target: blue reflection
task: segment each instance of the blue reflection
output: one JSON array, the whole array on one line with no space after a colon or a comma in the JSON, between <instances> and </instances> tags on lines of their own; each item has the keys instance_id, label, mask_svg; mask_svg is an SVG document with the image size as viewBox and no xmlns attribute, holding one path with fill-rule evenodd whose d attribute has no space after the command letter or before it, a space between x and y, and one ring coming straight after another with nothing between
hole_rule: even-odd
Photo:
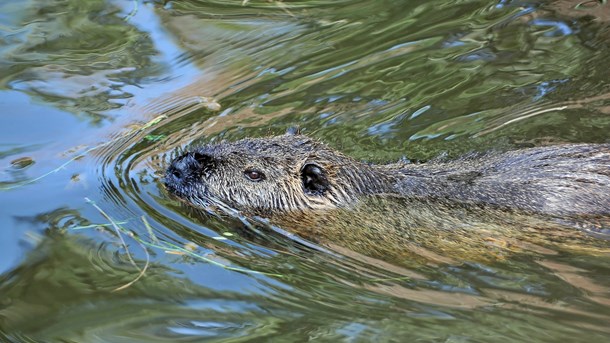
<instances>
[{"instance_id":1,"label":"blue reflection","mask_svg":"<svg viewBox=\"0 0 610 343\"><path fill-rule=\"evenodd\" d=\"M558 84L563 84L569 81L567 80L569 79L563 79L559 80L554 80L541 82L536 88L537 91L535 96L533 98L534 101L540 100L542 98L547 95L547 94L556 90Z\"/></svg>"},{"instance_id":2,"label":"blue reflection","mask_svg":"<svg viewBox=\"0 0 610 343\"><path fill-rule=\"evenodd\" d=\"M555 28L555 30L551 31L545 33L544 36L558 36L562 35L564 36L573 34L575 32L565 23L560 21L540 19L536 19L531 22L532 25L539 26L550 26Z\"/></svg>"},{"instance_id":3,"label":"blue reflection","mask_svg":"<svg viewBox=\"0 0 610 343\"><path fill-rule=\"evenodd\" d=\"M498 4L497 3L495 7L500 9L501 8L502 8L509 2L506 0L500 0Z\"/></svg>"}]
</instances>

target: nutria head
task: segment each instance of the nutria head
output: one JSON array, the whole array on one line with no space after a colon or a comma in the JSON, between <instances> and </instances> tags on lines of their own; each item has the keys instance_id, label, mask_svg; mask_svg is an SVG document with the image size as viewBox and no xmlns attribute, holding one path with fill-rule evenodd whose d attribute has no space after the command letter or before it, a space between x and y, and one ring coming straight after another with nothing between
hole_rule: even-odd
<instances>
[{"instance_id":1,"label":"nutria head","mask_svg":"<svg viewBox=\"0 0 610 343\"><path fill-rule=\"evenodd\" d=\"M314 209L328 209L338 207L355 201L360 194L380 192L384 188L383 174L373 166L355 161L306 136L296 135L285 135L274 137L242 140L231 143L223 143L196 148L174 159L166 172L165 183L168 190L194 206L203 207L209 204L226 205L235 209L256 214L264 214Z\"/></svg>"}]
</instances>

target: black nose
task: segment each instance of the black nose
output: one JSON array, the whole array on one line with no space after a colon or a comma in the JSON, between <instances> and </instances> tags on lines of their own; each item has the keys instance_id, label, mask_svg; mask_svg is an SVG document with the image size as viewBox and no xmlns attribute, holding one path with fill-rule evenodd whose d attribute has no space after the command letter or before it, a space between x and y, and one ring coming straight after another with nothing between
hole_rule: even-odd
<instances>
[{"instance_id":1,"label":"black nose","mask_svg":"<svg viewBox=\"0 0 610 343\"><path fill-rule=\"evenodd\" d=\"M183 183L191 181L193 178L197 178L210 169L213 160L211 156L204 153L196 152L190 152L178 157L172 161L166 172L165 183L169 188L176 188L182 185Z\"/></svg>"}]
</instances>

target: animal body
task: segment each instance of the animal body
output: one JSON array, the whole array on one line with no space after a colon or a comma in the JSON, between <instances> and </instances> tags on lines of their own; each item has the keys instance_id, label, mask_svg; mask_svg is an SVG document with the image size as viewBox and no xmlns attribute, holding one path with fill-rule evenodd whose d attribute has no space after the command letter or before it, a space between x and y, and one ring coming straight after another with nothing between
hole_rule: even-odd
<instances>
[{"instance_id":1,"label":"animal body","mask_svg":"<svg viewBox=\"0 0 610 343\"><path fill-rule=\"evenodd\" d=\"M457 160L417 164L399 163L376 165L354 160L309 137L298 135L284 135L210 145L194 149L176 158L167 169L165 183L168 190L189 204L198 207L213 205L235 209L247 215L264 217L311 240L327 245L336 243L362 253L381 257L388 254L400 259L405 251L422 248L439 252L450 246L466 251L489 241L500 241L505 245L525 237L566 237L566 231L581 235L576 228L603 233L610 225L610 144L573 144L534 148L465 157Z\"/></svg>"}]
</instances>

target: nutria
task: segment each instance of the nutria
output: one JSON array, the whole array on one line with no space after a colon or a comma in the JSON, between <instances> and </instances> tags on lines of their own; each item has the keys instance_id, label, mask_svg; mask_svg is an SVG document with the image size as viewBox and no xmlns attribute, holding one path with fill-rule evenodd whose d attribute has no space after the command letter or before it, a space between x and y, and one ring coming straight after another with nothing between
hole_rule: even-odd
<instances>
[{"instance_id":1,"label":"nutria","mask_svg":"<svg viewBox=\"0 0 610 343\"><path fill-rule=\"evenodd\" d=\"M499 237L504 240L515 235L506 233L507 227L516 228L531 235L531 228L545 228L544 237L569 227L577 227L604 233L610 222L610 144L573 144L472 155L451 161L434 161L420 164L400 163L377 165L356 161L308 137L300 135L285 135L276 137L249 139L197 148L176 158L167 169L165 183L170 192L195 207L214 205L237 210L247 215L269 218L275 223L297 231L302 236L327 245L336 243L369 255L381 256L387 253L399 258L401 246L414 245L443 250L442 246L452 242L464 250L475 237L481 237L481 230L488 234L484 239L496 239L494 231L503 232Z\"/></svg>"}]
</instances>

